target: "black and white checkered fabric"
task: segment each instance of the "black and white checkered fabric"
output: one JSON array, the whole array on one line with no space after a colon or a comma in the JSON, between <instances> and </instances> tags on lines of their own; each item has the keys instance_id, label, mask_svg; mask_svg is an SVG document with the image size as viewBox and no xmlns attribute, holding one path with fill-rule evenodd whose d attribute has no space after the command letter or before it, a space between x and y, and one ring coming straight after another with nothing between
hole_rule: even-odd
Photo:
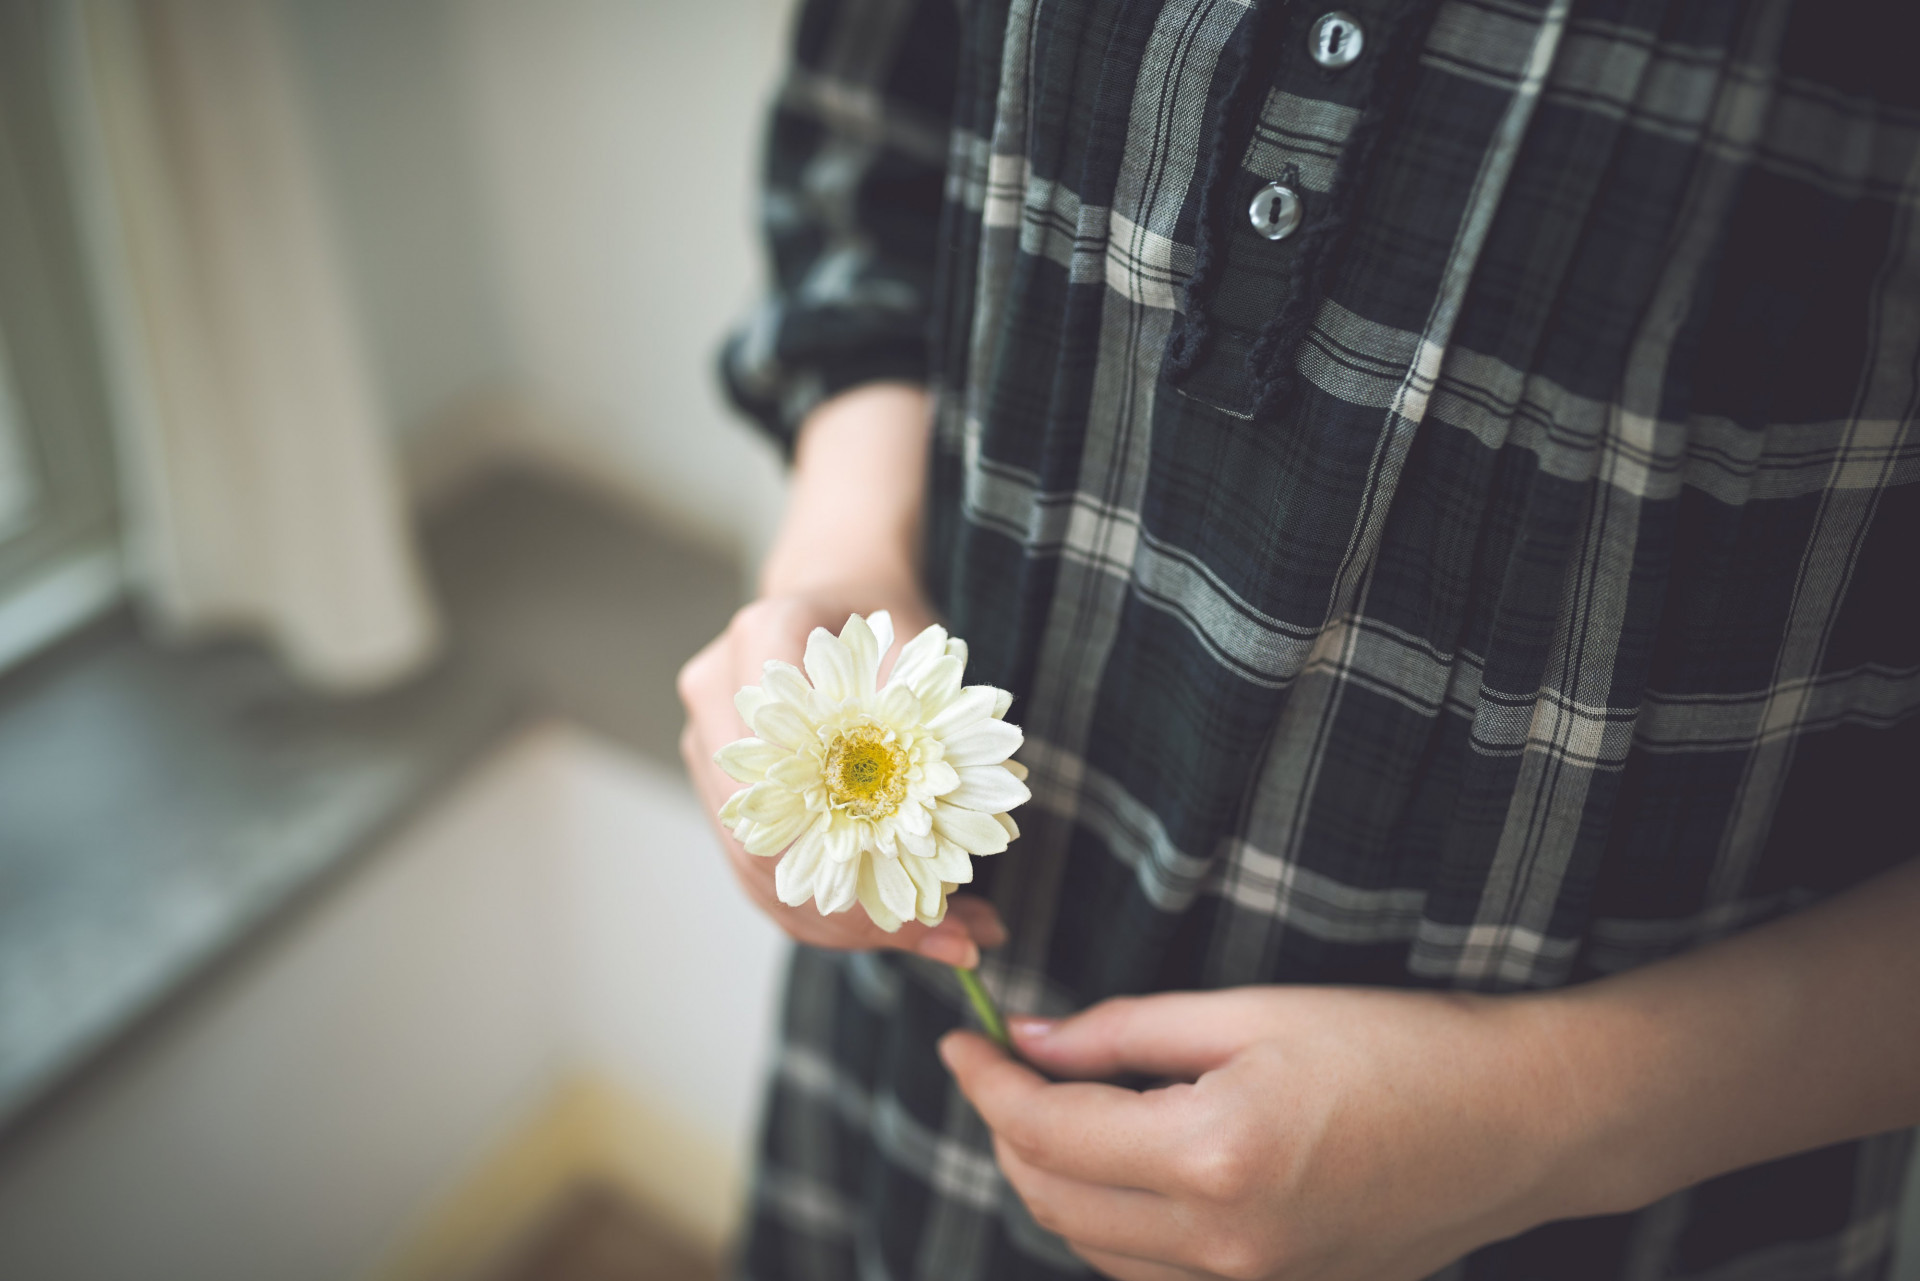
<instances>
[{"instance_id":1,"label":"black and white checkered fabric","mask_svg":"<svg viewBox=\"0 0 1920 1281\"><path fill-rule=\"evenodd\" d=\"M1287 304L1308 235L1269 241L1241 215L1222 221L1208 288L1190 292L1203 190L1253 0L811 0L774 118L764 212L778 277L770 300L730 342L723 365L736 400L779 434L832 392L875 378L927 379L939 395L925 581L972 654L969 676L1013 689L1035 796L1011 850L978 866L1013 935L982 971L1010 1009L1064 1014L1116 993L1276 982L1356 983L1503 991L1563 986L1661 959L1794 909L1915 855L1920 723L1920 95L1898 4L1843 0L1447 0L1434 6L1339 0L1368 36L1360 59L1336 72L1308 56L1315 7L1290 6L1256 64L1258 118L1213 179L1230 213L1275 178L1300 192L1309 229L1344 226L1278 413L1258 412L1258 333ZM949 978L911 958L797 955L742 1275L757 1279L1001 1281L1082 1273L997 1175L984 1130L932 1054L964 1008ZM1716 1178L1635 1215L1551 1225L1455 1264L1458 1278L1868 1278L1884 1272L1911 1138L1898 1133ZM1209 338L1190 368L1169 369L1169 340L1201 308ZM1389 97L1400 103L1361 154L1357 139Z\"/></svg>"}]
</instances>

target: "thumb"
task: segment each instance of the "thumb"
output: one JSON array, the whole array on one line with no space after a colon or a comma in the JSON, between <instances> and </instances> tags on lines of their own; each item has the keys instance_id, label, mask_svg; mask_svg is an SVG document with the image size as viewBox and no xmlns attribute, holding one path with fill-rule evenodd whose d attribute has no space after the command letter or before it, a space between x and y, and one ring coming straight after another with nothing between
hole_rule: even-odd
<instances>
[{"instance_id":1,"label":"thumb","mask_svg":"<svg viewBox=\"0 0 1920 1281\"><path fill-rule=\"evenodd\" d=\"M1058 1078L1099 1079L1129 1072L1191 1080L1221 1065L1249 1042L1251 1022L1238 992L1171 993L1110 999L1067 1019L1018 1018L1011 1021L1010 1028L1021 1056Z\"/></svg>"}]
</instances>

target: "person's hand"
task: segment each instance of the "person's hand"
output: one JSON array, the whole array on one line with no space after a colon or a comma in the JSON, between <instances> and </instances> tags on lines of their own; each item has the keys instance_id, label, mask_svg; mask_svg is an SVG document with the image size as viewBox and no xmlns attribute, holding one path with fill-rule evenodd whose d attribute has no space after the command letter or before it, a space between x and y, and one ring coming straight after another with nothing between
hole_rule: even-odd
<instances>
[{"instance_id":1,"label":"person's hand","mask_svg":"<svg viewBox=\"0 0 1920 1281\"><path fill-rule=\"evenodd\" d=\"M776 859L751 856L718 822L718 810L739 785L712 761L716 750L751 733L733 704L740 687L760 684L766 660L802 663L807 637L816 626L838 633L851 613L891 612L897 642L879 666L884 681L901 646L935 620L917 584L915 551L919 540L932 412L927 390L910 384L873 382L840 393L814 408L798 431L786 512L761 572L762 596L738 612L723 633L685 664L677 685L689 719L680 744L694 787L738 881L751 900L795 940L818 947L857 950L887 947L915 951L937 961L970 968L978 963L980 949L1005 942L1005 930L991 905L976 896L950 895L946 918L934 928L910 921L889 935L857 909L822 917L813 903L789 908L775 894Z\"/></svg>"},{"instance_id":2,"label":"person's hand","mask_svg":"<svg viewBox=\"0 0 1920 1281\"><path fill-rule=\"evenodd\" d=\"M1548 1191L1569 1109L1544 1101L1556 1076L1533 1065L1520 1017L1501 999L1360 989L1259 987L1111 1000L1061 1022L1013 1020L1016 1048L1031 1064L1068 1082L1055 1084L974 1033L953 1032L941 1041L941 1056L990 1128L1001 1168L1034 1217L1099 1271L1123 1281L1211 1278L1394 1281L1424 1277L1475 1248L1556 1216ZM1181 1082L1141 1092L1093 1081L1130 1070Z\"/></svg>"},{"instance_id":3,"label":"person's hand","mask_svg":"<svg viewBox=\"0 0 1920 1281\"><path fill-rule=\"evenodd\" d=\"M760 684L764 662L772 658L800 665L809 633L818 626L837 633L851 614L890 610L897 639L879 669L884 680L901 645L934 621L922 596L912 585L882 582L764 597L742 608L724 631L683 666L677 686L688 717L680 748L701 803L739 883L752 901L795 940L817 947L853 950L889 947L912 951L944 963L971 968L979 962L979 949L1004 943L1006 932L992 906L983 899L962 894L949 897L947 917L936 928L909 921L892 935L882 930L860 909L822 916L811 902L794 908L778 901L773 876L778 859L751 856L718 822L718 809L740 785L712 762L716 750L751 733L735 709L734 696L742 686Z\"/></svg>"}]
</instances>

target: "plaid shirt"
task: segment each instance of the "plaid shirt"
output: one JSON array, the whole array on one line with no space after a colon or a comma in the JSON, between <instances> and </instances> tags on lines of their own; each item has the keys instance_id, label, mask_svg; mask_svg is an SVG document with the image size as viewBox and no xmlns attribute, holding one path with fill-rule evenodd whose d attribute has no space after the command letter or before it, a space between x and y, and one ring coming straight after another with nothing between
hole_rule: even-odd
<instances>
[{"instance_id":1,"label":"plaid shirt","mask_svg":"<svg viewBox=\"0 0 1920 1281\"><path fill-rule=\"evenodd\" d=\"M1920 779L1920 91L1888 5L1842 0L1447 0L1414 17L1393 0L1340 0L1367 38L1352 66L1326 70L1307 51L1314 6L1286 9L1270 44L1236 41L1257 10L1235 0L811 0L773 120L765 208L777 284L723 360L735 400L781 435L826 395L873 378L925 379L938 393L925 582L972 653L970 676L1013 689L1035 796L1015 847L978 867L1013 936L982 972L1011 1010L1064 1014L1116 993L1302 981L1503 991L1560 987L1661 959L1805 905L1914 855L1912 788ZM796 955L743 1272L753 1278L1004 1280L1084 1273L997 1174L984 1128L932 1054L964 1007L949 977L909 957ZM1635 1214L1548 1225L1453 1265L1457 1278L1868 1278L1885 1271L1911 1136L1901 1132L1721 1176ZM1259 332L1301 287L1304 235L1271 241L1249 224L1248 198L1275 178L1299 192L1309 229L1342 226L1277 410L1260 404ZM1240 48L1256 87L1244 142L1223 133ZM1223 209L1207 289L1194 288L1201 208ZM1351 154L1384 94L1404 99L1362 158ZM1175 369L1169 340L1204 319L1199 357Z\"/></svg>"}]
</instances>

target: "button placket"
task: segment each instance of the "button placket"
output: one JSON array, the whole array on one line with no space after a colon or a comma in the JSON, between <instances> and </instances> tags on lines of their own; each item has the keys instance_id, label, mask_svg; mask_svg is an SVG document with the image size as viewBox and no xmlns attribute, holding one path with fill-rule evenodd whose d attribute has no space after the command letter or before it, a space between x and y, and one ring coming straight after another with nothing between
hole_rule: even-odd
<instances>
[{"instance_id":1,"label":"button placket","mask_svg":"<svg viewBox=\"0 0 1920 1281\"><path fill-rule=\"evenodd\" d=\"M1249 221L1254 231L1269 240L1278 241L1286 238L1299 228L1302 218L1302 208L1299 196L1293 189L1278 182L1269 182L1260 188L1253 197L1248 210Z\"/></svg>"},{"instance_id":2,"label":"button placket","mask_svg":"<svg viewBox=\"0 0 1920 1281\"><path fill-rule=\"evenodd\" d=\"M1309 51L1315 62L1325 68L1336 70L1349 66L1360 57L1365 44L1364 29L1353 15L1344 11L1335 10L1322 15L1310 27L1308 43Z\"/></svg>"},{"instance_id":3,"label":"button placket","mask_svg":"<svg viewBox=\"0 0 1920 1281\"><path fill-rule=\"evenodd\" d=\"M1199 358L1190 360L1170 385L1179 395L1236 419L1250 420L1259 394L1251 360L1253 347L1293 279L1290 265L1305 236L1308 195L1322 200L1337 159L1315 145L1295 142L1284 119L1276 128L1263 124L1278 95L1283 117L1293 98L1354 110L1365 100L1375 68L1358 65L1370 42L1360 14L1372 23L1381 19L1365 1L1354 10L1330 10L1313 19L1310 10L1288 22L1262 108L1240 170L1241 191L1247 222L1234 227L1206 288L1189 301L1204 309L1207 320ZM1314 137L1314 143L1336 144L1344 154L1345 136ZM1316 136L1320 125L1310 117L1303 134ZM1303 181L1301 162L1311 166L1313 183Z\"/></svg>"}]
</instances>

